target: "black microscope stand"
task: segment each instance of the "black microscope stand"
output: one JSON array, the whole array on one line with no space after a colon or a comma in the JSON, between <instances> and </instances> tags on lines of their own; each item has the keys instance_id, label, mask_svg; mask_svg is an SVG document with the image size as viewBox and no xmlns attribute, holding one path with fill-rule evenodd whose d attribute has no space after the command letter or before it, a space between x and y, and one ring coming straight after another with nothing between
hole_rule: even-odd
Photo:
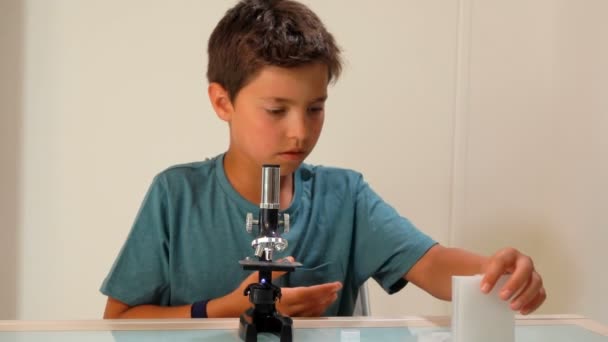
<instances>
[{"instance_id":1,"label":"black microscope stand","mask_svg":"<svg viewBox=\"0 0 608 342\"><path fill-rule=\"evenodd\" d=\"M240 316L239 331L239 336L246 342L257 342L257 333L266 332L274 333L280 337L280 342L293 342L292 319L277 312L275 306L276 300L281 298L281 289L272 283L272 271L294 271L296 266L302 266L298 263L283 263L259 261L244 260L239 262L245 270L255 270L259 271L259 282L250 284L246 289L244 294L249 296L249 300L254 306Z\"/></svg>"}]
</instances>

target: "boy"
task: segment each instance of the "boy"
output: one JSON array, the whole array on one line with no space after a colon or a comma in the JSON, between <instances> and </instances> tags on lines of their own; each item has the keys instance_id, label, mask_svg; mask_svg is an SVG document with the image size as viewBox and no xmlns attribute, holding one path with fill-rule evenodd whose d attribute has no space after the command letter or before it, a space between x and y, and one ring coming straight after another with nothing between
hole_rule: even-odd
<instances>
[{"instance_id":1,"label":"boy","mask_svg":"<svg viewBox=\"0 0 608 342\"><path fill-rule=\"evenodd\" d=\"M504 249L487 258L461 250L441 246L417 229L372 191L359 173L348 170L313 166L302 163L317 143L323 124L327 85L338 78L341 68L339 48L316 15L303 5L289 0L243 0L227 12L209 39L208 94L217 116L229 124L230 142L227 152L207 161L172 167L156 176L146 196L128 239L101 289L108 298L104 318L237 317L251 305L242 290L249 284L257 281L257 277L242 270L237 261L252 255L251 236L244 230L245 214L257 212L260 195L261 165L276 164L281 166L280 210L291 215L292 227L284 236L290 243L285 253L304 266L278 279L283 295L277 306L278 311L290 316L351 315L359 287L371 276L388 292L395 293L410 281L439 299L451 299L451 275L485 274L480 291L490 292L500 274L511 273L510 281L500 291L501 298L511 301L511 308L525 315L540 306L547 295L530 258L511 248Z\"/></svg>"}]
</instances>

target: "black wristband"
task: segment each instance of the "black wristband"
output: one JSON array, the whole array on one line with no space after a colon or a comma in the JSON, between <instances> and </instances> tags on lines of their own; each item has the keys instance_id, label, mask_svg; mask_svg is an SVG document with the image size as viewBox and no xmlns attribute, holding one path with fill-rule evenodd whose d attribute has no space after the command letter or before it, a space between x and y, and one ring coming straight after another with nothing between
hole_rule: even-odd
<instances>
[{"instance_id":1,"label":"black wristband","mask_svg":"<svg viewBox=\"0 0 608 342\"><path fill-rule=\"evenodd\" d=\"M207 305L209 301L210 300L203 300L201 301L195 302L191 307L191 318L208 318L207 313Z\"/></svg>"}]
</instances>

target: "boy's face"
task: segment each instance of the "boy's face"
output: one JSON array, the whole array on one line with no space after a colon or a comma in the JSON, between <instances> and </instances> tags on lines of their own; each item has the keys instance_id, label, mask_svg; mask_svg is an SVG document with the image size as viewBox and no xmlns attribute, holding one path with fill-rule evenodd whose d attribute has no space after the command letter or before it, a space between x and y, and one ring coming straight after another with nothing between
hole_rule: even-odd
<instances>
[{"instance_id":1,"label":"boy's face","mask_svg":"<svg viewBox=\"0 0 608 342\"><path fill-rule=\"evenodd\" d=\"M248 166L261 168L262 164L279 164L283 175L290 174L298 167L314 148L320 135L324 120L324 107L327 96L328 70L324 64L316 63L293 68L284 68L272 66L265 67L245 86L241 89L223 117L230 124L230 147L228 153L244 167Z\"/></svg>"}]
</instances>

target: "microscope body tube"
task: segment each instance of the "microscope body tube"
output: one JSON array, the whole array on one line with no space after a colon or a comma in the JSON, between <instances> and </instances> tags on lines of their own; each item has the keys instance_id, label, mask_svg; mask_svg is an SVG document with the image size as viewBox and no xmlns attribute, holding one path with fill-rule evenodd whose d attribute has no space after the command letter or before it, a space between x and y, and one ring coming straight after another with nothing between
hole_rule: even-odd
<instances>
[{"instance_id":1,"label":"microscope body tube","mask_svg":"<svg viewBox=\"0 0 608 342\"><path fill-rule=\"evenodd\" d=\"M262 187L260 208L259 215L259 237L279 237L280 235L278 231L279 223L280 195L280 166L276 165L263 165L262 172Z\"/></svg>"},{"instance_id":2,"label":"microscope body tube","mask_svg":"<svg viewBox=\"0 0 608 342\"><path fill-rule=\"evenodd\" d=\"M279 224L280 194L280 165L269 165L265 164L262 168L262 187L260 208L259 215L259 238L280 238L280 234L278 230ZM267 261L272 261L272 252L273 248L269 246L264 246L265 253L257 256L262 260Z\"/></svg>"},{"instance_id":3,"label":"microscope body tube","mask_svg":"<svg viewBox=\"0 0 608 342\"><path fill-rule=\"evenodd\" d=\"M278 231L279 221L279 209L267 209L261 208L259 212L259 226L260 230L259 237L281 237Z\"/></svg>"}]
</instances>

